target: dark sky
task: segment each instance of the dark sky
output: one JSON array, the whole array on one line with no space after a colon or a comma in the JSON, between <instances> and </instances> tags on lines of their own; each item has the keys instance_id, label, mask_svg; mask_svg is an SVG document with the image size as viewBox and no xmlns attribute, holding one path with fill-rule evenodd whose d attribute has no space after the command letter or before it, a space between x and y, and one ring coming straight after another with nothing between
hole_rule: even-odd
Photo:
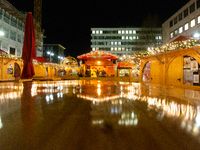
<instances>
[{"instance_id":1,"label":"dark sky","mask_svg":"<svg viewBox=\"0 0 200 150\"><path fill-rule=\"evenodd\" d=\"M185 4L190 0L117 0L53 0L43 0L42 5L42 27L45 31L44 35L48 37L44 40L44 44L60 44L66 48L65 56L72 56L76 58L77 56L91 51L90 44L90 29L94 27L141 27L141 26L148 15L157 15L160 21L159 26L165 21ZM33 12L34 4L34 0L8 0L13 6L22 11Z\"/></svg>"}]
</instances>

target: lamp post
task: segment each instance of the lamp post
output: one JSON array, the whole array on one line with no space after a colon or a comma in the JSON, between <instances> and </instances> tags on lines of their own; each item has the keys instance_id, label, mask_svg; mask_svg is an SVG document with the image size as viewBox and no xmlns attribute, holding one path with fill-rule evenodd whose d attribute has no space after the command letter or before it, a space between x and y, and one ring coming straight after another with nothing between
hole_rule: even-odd
<instances>
[{"instance_id":1,"label":"lamp post","mask_svg":"<svg viewBox=\"0 0 200 150\"><path fill-rule=\"evenodd\" d=\"M62 56L58 56L59 61L60 59L59 64L60 62L63 58Z\"/></svg>"},{"instance_id":2,"label":"lamp post","mask_svg":"<svg viewBox=\"0 0 200 150\"><path fill-rule=\"evenodd\" d=\"M49 51L47 51L47 54L51 55L50 56L50 63L51 61L51 56L55 56L53 55L55 54Z\"/></svg>"}]
</instances>

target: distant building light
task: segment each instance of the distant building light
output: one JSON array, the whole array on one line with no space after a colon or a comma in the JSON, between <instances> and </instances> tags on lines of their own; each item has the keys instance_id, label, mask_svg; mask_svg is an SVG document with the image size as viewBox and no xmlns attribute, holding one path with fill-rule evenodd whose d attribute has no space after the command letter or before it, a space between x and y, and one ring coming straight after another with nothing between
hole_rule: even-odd
<instances>
[{"instance_id":1,"label":"distant building light","mask_svg":"<svg viewBox=\"0 0 200 150\"><path fill-rule=\"evenodd\" d=\"M4 32L0 31L0 36L3 36L4 34Z\"/></svg>"},{"instance_id":2,"label":"distant building light","mask_svg":"<svg viewBox=\"0 0 200 150\"><path fill-rule=\"evenodd\" d=\"M200 36L200 34L199 33L195 33L194 36L195 38L199 38Z\"/></svg>"}]
</instances>

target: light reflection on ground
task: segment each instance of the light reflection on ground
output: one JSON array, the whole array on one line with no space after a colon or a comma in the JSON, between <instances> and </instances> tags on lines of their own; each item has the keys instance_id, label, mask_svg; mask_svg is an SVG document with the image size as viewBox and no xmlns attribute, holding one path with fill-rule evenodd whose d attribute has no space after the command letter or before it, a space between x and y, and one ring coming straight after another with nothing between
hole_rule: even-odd
<instances>
[{"instance_id":1,"label":"light reflection on ground","mask_svg":"<svg viewBox=\"0 0 200 150\"><path fill-rule=\"evenodd\" d=\"M65 81L52 81L40 82L18 83L1 83L0 90L0 137L2 140L1 146L6 148L9 141L4 138L13 134L11 145L14 148L18 142L23 142L23 135L17 139L14 136L24 131L26 139L25 146L27 142L34 148L44 138L51 135L51 131L56 124L61 122L59 119L69 120L65 116L70 116L72 123L70 130L77 132L71 128L74 126L73 121L81 121L78 116L82 116L90 118L86 123L89 131L94 135L93 128L97 131L104 131L113 134L107 131L120 131L130 130L130 134L136 132L143 133L146 129L148 133L146 139L148 144L148 134L149 134L159 142L160 138L157 134L162 134L165 135L167 131L173 136L172 139L178 137L180 132L184 138L185 142L189 139L193 139L193 149L196 149L195 144L199 144L200 140L200 104L199 106L200 91L190 90L171 87L166 87L155 85L126 82L103 81L89 80L67 80ZM62 132L55 133L58 137L63 138ZM180 147L176 145L177 140L173 148L182 148L187 145ZM159 148L163 148L162 145L168 145L162 142ZM63 131L68 128L62 125L61 124ZM52 145L57 143L53 140L54 135L52 138ZM81 127L78 132L85 132ZM49 147L49 144L44 145L44 149ZM173 135L176 130L178 130L177 135ZM39 134L44 132L44 137ZM157 129L163 130L162 133L156 133L161 132ZM36 136L30 136L33 132ZM155 136L154 133L150 130L155 130ZM38 139L34 142L29 142L36 139ZM48 129L42 129L43 126ZM73 113L76 109L77 113ZM51 142L51 138L47 143ZM199 141L195 143L195 140Z\"/></svg>"}]
</instances>

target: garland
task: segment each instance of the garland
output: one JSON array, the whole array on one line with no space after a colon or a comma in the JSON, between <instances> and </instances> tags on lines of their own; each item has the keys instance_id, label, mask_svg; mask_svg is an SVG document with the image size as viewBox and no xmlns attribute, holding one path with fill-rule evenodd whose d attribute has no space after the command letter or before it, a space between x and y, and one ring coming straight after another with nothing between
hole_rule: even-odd
<instances>
[{"instance_id":1,"label":"garland","mask_svg":"<svg viewBox=\"0 0 200 150\"><path fill-rule=\"evenodd\" d=\"M132 54L132 57L141 58L147 58L148 56L152 56L157 54L164 53L169 52L167 51L178 50L187 48L191 48L191 47L196 45L194 44L200 43L200 41L199 40L191 39L189 40L183 41L179 41L173 42L169 44L164 45L164 46L153 48L143 52L140 52Z\"/></svg>"}]
</instances>

